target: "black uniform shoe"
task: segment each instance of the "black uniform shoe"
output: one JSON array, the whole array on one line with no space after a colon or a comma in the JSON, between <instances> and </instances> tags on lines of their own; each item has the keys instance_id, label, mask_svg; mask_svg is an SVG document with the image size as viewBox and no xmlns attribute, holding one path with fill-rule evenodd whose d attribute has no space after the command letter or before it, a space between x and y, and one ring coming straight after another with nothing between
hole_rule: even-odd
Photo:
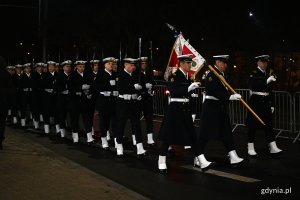
<instances>
[{"instance_id":1,"label":"black uniform shoe","mask_svg":"<svg viewBox=\"0 0 300 200\"><path fill-rule=\"evenodd\" d=\"M137 158L140 159L141 159L145 158L147 154L146 153L146 152L142 154L137 154Z\"/></svg>"},{"instance_id":2,"label":"black uniform shoe","mask_svg":"<svg viewBox=\"0 0 300 200\"><path fill-rule=\"evenodd\" d=\"M167 174L167 172L168 174L167 169L159 169L159 173L162 174Z\"/></svg>"}]
</instances>

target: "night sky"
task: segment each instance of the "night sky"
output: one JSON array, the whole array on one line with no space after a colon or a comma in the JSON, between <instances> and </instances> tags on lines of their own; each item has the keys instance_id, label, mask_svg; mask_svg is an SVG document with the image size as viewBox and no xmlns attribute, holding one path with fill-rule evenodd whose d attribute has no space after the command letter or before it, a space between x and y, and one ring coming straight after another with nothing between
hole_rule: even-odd
<instances>
[{"instance_id":1,"label":"night sky","mask_svg":"<svg viewBox=\"0 0 300 200\"><path fill-rule=\"evenodd\" d=\"M175 39L172 32L165 24L166 22L176 27L204 57L210 57L215 54L229 54L236 51L245 51L253 54L295 51L300 51L300 12L296 5L287 1L276 2L272 1L244 1L240 3L231 3L227 1L193 1L157 1L133 0L121 1L111 0L107 1L85 0L48 0L48 9L46 25L47 29L47 52L48 58L56 61L68 58L74 59L76 55L83 59L92 59L94 48L96 53L96 58L111 56L119 57L120 42L123 56L138 57L138 37L142 38L143 56L149 56L149 41L153 41L153 56L155 65L165 66ZM0 54L5 56L12 62L21 62L34 56L36 60L41 60L41 51L38 35L38 23L39 17L38 0L9 0L0 0L1 40ZM28 6L30 7L8 7L2 5ZM249 12L253 12L253 16L249 17ZM31 55L26 55L29 51Z\"/></svg>"}]
</instances>

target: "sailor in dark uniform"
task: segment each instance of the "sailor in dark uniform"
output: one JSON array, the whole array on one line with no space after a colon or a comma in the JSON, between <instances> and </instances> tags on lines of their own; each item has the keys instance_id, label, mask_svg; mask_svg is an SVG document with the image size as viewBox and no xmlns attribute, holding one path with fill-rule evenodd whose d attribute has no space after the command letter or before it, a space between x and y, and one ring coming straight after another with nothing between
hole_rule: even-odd
<instances>
[{"instance_id":1,"label":"sailor in dark uniform","mask_svg":"<svg viewBox=\"0 0 300 200\"><path fill-rule=\"evenodd\" d=\"M44 90L43 92L42 77L43 72L42 69L44 64L42 63L36 63L35 66L35 70L32 74L33 85L33 89L32 93L33 97L33 106L32 110L33 118L33 124L35 129L38 129L39 127L40 115L42 114L43 106L42 102L43 104L42 98L43 100L43 96Z\"/></svg>"},{"instance_id":2,"label":"sailor in dark uniform","mask_svg":"<svg viewBox=\"0 0 300 200\"><path fill-rule=\"evenodd\" d=\"M269 144L269 149L271 154L277 154L283 151L277 147L273 130L272 114L274 113L273 97L272 90L272 83L276 81L276 76L272 74L272 69L268 69L268 64L270 60L270 55L262 55L254 58L257 60L257 68L251 72L249 79L250 95L249 105L264 122L267 125L263 125L250 113L248 113L247 123L248 131L248 156L256 156L257 154L255 150L254 145L255 133L257 129L263 129L265 133L267 141Z\"/></svg>"},{"instance_id":3,"label":"sailor in dark uniform","mask_svg":"<svg viewBox=\"0 0 300 200\"><path fill-rule=\"evenodd\" d=\"M98 139L100 137L98 121L99 119L98 113L95 112L95 108L98 96L99 93L93 89L92 93L92 97L91 102L92 102L91 111L91 115L93 119L92 135L96 138ZM91 69L90 76L92 83L93 86L95 83L96 78L98 75L99 70L99 66L100 60L90 60L90 65ZM96 131L95 133L95 129L96 127ZM97 127L95 126L98 125Z\"/></svg>"},{"instance_id":4,"label":"sailor in dark uniform","mask_svg":"<svg viewBox=\"0 0 300 200\"><path fill-rule=\"evenodd\" d=\"M200 83L194 82L193 84L189 77L188 72L190 70L192 61L192 54L186 54L178 56L179 64L179 68L174 74L169 77L168 89L170 96L170 102L168 106L166 114L163 119L159 134L159 138L161 142L161 145L159 153L158 166L159 171L163 173L167 173L166 156L168 152L169 146L172 144L183 145L190 145L196 158L194 159L198 159L199 155L198 149L196 132L195 132L190 104L190 95L192 91L200 87Z\"/></svg>"},{"instance_id":5,"label":"sailor in dark uniform","mask_svg":"<svg viewBox=\"0 0 300 200\"><path fill-rule=\"evenodd\" d=\"M141 70L140 69L141 77L141 83L142 87L141 94L142 98L141 103L141 110L146 121L147 140L147 144L152 147L155 143L153 137L153 97L154 93L153 88L153 76L151 71L149 70L148 65L148 57L141 57L139 59Z\"/></svg>"},{"instance_id":6,"label":"sailor in dark uniform","mask_svg":"<svg viewBox=\"0 0 300 200\"><path fill-rule=\"evenodd\" d=\"M14 99L12 95L10 100L9 98L8 105L7 120L11 120L12 116L12 111L13 103ZM6 69L9 74L9 76L12 82L13 77L15 74L15 66L7 66ZM13 89L15 88L13 87L12 87Z\"/></svg>"},{"instance_id":7,"label":"sailor in dark uniform","mask_svg":"<svg viewBox=\"0 0 300 200\"><path fill-rule=\"evenodd\" d=\"M202 158L195 161L194 165L201 168L205 168L211 164L211 162L208 162L204 156L204 151L206 145L210 139L219 139L224 143L225 148L228 153L231 166L235 167L239 165L243 160L243 159L238 156L236 152L235 147L233 140L232 131L228 112L229 100L239 100L242 96L239 94L233 94L231 95L228 89L219 79L213 72L209 72L206 76L205 83L205 97L204 102L202 107L202 111L200 119L199 136L199 141L200 151ZM229 55L219 55L214 57L215 61L215 65L214 67L218 73L224 77L224 74L227 68L227 64L229 59Z\"/></svg>"},{"instance_id":8,"label":"sailor in dark uniform","mask_svg":"<svg viewBox=\"0 0 300 200\"><path fill-rule=\"evenodd\" d=\"M57 80L55 84L55 90L57 94L57 105L56 110L59 124L60 132L59 130L60 136L61 138L65 138L66 134L66 129L65 131L67 113L70 112L70 103L71 105L70 98L69 85L70 75L72 68L71 69L72 61L70 60L66 60L61 63L61 65L63 69L63 71L59 72L57 76Z\"/></svg>"},{"instance_id":9,"label":"sailor in dark uniform","mask_svg":"<svg viewBox=\"0 0 300 200\"><path fill-rule=\"evenodd\" d=\"M96 79L95 82L96 91L98 92L98 97L97 101L96 108L99 114L99 121L101 137L102 149L108 149L109 147L107 137L107 133L110 127L111 122L116 120L116 98L118 97L118 93L116 85L116 74L113 70L112 66L114 61L114 57L103 58L104 69L100 70L99 75ZM113 135L115 135L115 125L113 128Z\"/></svg>"},{"instance_id":10,"label":"sailor in dark uniform","mask_svg":"<svg viewBox=\"0 0 300 200\"><path fill-rule=\"evenodd\" d=\"M3 57L1 55L0 58L0 103L0 150L3 150L3 142L5 138L5 122L7 115L8 105L8 101L12 98L13 86L11 77L5 69L5 61Z\"/></svg>"},{"instance_id":11,"label":"sailor in dark uniform","mask_svg":"<svg viewBox=\"0 0 300 200\"><path fill-rule=\"evenodd\" d=\"M32 111L33 101L32 91L33 83L31 69L31 63L27 63L23 65L24 71L24 72L21 76L20 84L21 88L21 126L24 127L26 126L26 115L28 110L27 109L29 106L29 110Z\"/></svg>"},{"instance_id":12,"label":"sailor in dark uniform","mask_svg":"<svg viewBox=\"0 0 300 200\"><path fill-rule=\"evenodd\" d=\"M116 137L117 145L117 155L122 157L123 153L123 142L124 130L127 120L130 119L133 131L136 137L137 154L138 158L144 157L146 152L143 147L141 130L140 117L140 110L138 101L141 101L141 96L138 96L138 92L143 88L138 82L137 77L133 73L136 69L135 65L136 63L136 59L128 58L124 58L124 69L120 71L118 78L117 85L118 90L119 94L117 102L117 132Z\"/></svg>"},{"instance_id":13,"label":"sailor in dark uniform","mask_svg":"<svg viewBox=\"0 0 300 200\"><path fill-rule=\"evenodd\" d=\"M16 67L16 72L13 76L12 78L13 82L14 90L15 88L14 99L13 97L14 101L12 103L12 110L13 124L16 125L17 125L18 121L18 119L20 116L21 97L21 82L22 68L23 66L19 64L18 64L14 67Z\"/></svg>"},{"instance_id":14,"label":"sailor in dark uniform","mask_svg":"<svg viewBox=\"0 0 300 200\"><path fill-rule=\"evenodd\" d=\"M42 76L42 83L44 92L43 99L44 110L43 114L44 124L44 130L45 134L49 134L50 132L50 117L54 117L56 132L60 130L56 114L56 94L54 89L57 77L57 72L55 72L56 62L52 61L48 61L47 64L48 72L44 73Z\"/></svg>"},{"instance_id":15,"label":"sailor in dark uniform","mask_svg":"<svg viewBox=\"0 0 300 200\"><path fill-rule=\"evenodd\" d=\"M92 95L91 90L92 92L90 75L85 71L85 67L86 61L79 60L74 63L75 65L75 71L72 72L70 76L70 85L69 90L70 88L71 102L71 118L72 134L73 142L78 144L79 140L78 134L79 132L79 116L81 115L83 119L84 127L86 133L87 139L88 144L92 143L94 140L91 133L92 129L92 116L90 116L91 102Z\"/></svg>"}]
</instances>

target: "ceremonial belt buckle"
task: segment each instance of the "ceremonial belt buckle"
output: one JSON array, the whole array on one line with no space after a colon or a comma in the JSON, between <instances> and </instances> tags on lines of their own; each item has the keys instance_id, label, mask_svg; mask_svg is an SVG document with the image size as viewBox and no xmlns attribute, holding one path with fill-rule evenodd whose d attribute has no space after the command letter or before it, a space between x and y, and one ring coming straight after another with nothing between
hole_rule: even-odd
<instances>
[{"instance_id":1,"label":"ceremonial belt buckle","mask_svg":"<svg viewBox=\"0 0 300 200\"><path fill-rule=\"evenodd\" d=\"M132 95L132 100L136 100L138 96L137 94L132 94L131 97Z\"/></svg>"},{"instance_id":2,"label":"ceremonial belt buckle","mask_svg":"<svg viewBox=\"0 0 300 200\"><path fill-rule=\"evenodd\" d=\"M117 91L113 91L113 96L118 96L119 92Z\"/></svg>"}]
</instances>

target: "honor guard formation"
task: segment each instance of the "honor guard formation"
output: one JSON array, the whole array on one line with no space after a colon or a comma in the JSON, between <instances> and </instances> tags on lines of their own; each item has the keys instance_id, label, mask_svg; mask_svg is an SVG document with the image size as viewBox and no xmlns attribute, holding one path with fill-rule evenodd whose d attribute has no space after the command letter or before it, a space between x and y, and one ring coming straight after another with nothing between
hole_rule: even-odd
<instances>
[{"instance_id":1,"label":"honor guard formation","mask_svg":"<svg viewBox=\"0 0 300 200\"><path fill-rule=\"evenodd\" d=\"M177 57L179 65L176 71L169 76L166 85L168 92L168 101L158 135L153 135L153 107L155 92L155 83L152 70L147 57L118 59L107 57L101 60L75 60L77 61L65 60L60 63L49 61L45 63L28 63L5 67L4 61L1 57L0 90L1 120L0 135L1 149L3 148L5 120L10 121L15 127L26 128L31 127L40 131L43 136L53 136L64 139L69 135L75 145L80 142L80 138L84 137L88 146L96 142L109 154L114 153L119 158L124 159L126 138L124 134L127 121L130 121L132 142L136 147L136 157L140 159L150 155L148 149L157 149L158 153L155 165L158 173L170 173L167 160L167 156L173 145L180 145L186 149L191 149L194 159L193 165L204 172L214 167L216 161L205 158L205 149L210 140L218 140L222 142L230 167L240 167L244 165L245 159L240 157L233 139L232 128L228 111L230 101L240 101L242 97L239 93L232 93L222 79L227 80L225 73L230 59L230 55L219 55L213 56L213 66L214 72L210 70L204 76L204 85L196 81L188 73L192 66L192 54L184 54ZM258 63L249 76L250 99L248 99L249 105L266 125L262 125L249 111L247 115L247 125L248 144L246 148L249 156L255 157L259 154L255 150L255 137L257 129L262 129L265 135L270 154L274 155L283 152L276 144L275 137L273 130L272 115L274 111L274 98L271 87L277 78L272 69L268 66L271 59L269 55L261 55L252 59ZM202 107L200 115L199 127L195 130L196 100L200 97L199 90L200 86L204 89L203 98L200 102ZM141 127L141 119L145 119L145 132Z\"/></svg>"}]
</instances>

